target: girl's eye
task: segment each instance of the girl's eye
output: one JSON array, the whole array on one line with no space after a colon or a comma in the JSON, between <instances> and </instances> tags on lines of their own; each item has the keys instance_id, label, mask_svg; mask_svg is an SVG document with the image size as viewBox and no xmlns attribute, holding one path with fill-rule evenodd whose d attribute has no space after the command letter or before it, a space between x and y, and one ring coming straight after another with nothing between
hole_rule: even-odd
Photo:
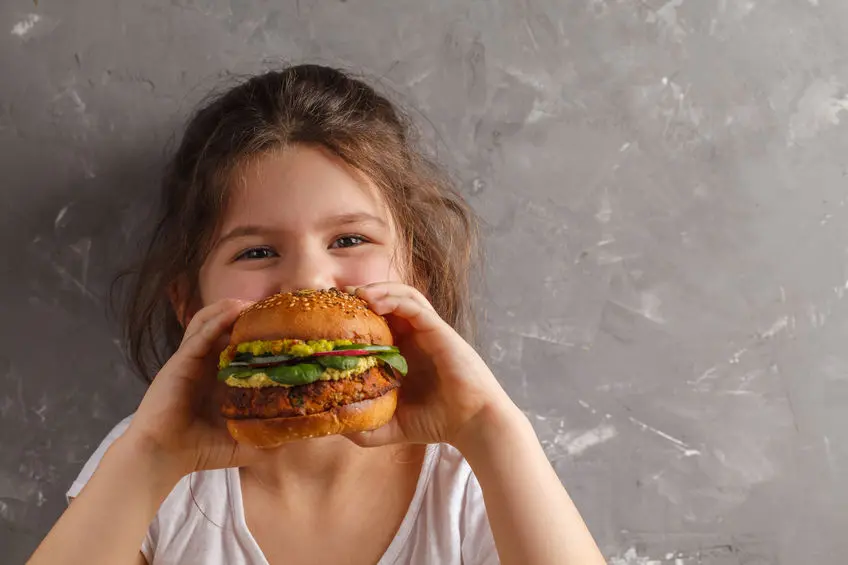
<instances>
[{"instance_id":1,"label":"girl's eye","mask_svg":"<svg viewBox=\"0 0 848 565\"><path fill-rule=\"evenodd\" d=\"M330 247L334 249L343 248L355 247L367 242L367 241L364 237L357 235L347 235L336 238Z\"/></svg>"},{"instance_id":2,"label":"girl's eye","mask_svg":"<svg viewBox=\"0 0 848 565\"><path fill-rule=\"evenodd\" d=\"M236 257L235 261L244 260L258 260L271 258L277 255L275 251L268 247L254 247L256 248L251 248L244 251Z\"/></svg>"}]
</instances>

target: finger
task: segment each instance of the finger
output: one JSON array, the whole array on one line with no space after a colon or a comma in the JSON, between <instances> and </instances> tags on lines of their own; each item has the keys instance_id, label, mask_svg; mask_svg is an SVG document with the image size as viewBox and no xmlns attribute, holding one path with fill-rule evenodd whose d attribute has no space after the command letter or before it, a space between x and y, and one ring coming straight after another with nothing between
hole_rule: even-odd
<instances>
[{"instance_id":1,"label":"finger","mask_svg":"<svg viewBox=\"0 0 848 565\"><path fill-rule=\"evenodd\" d=\"M243 305L233 301L212 317L206 320L187 337L180 346L177 353L190 358L202 359L208 356L216 343L231 327L240 314Z\"/></svg>"},{"instance_id":2,"label":"finger","mask_svg":"<svg viewBox=\"0 0 848 565\"><path fill-rule=\"evenodd\" d=\"M227 312L234 311L238 313L252 303L247 301L232 299L224 299L216 302L200 310L192 318L186 328L182 341L185 342L204 327L207 322L216 317L223 312Z\"/></svg>"},{"instance_id":3,"label":"finger","mask_svg":"<svg viewBox=\"0 0 848 565\"><path fill-rule=\"evenodd\" d=\"M383 315L390 314L405 321L407 325L419 330L433 329L443 322L433 307L420 291L406 284L393 282L382 282L366 285L355 290L358 297L363 298L376 313ZM400 327L394 326L395 331L400 331Z\"/></svg>"},{"instance_id":4,"label":"finger","mask_svg":"<svg viewBox=\"0 0 848 565\"><path fill-rule=\"evenodd\" d=\"M251 304L253 302L235 299L224 299L207 306L198 311L190 320L185 329L183 339L184 341L193 335L210 320L216 317L222 312L230 311L234 309L239 312Z\"/></svg>"},{"instance_id":5,"label":"finger","mask_svg":"<svg viewBox=\"0 0 848 565\"><path fill-rule=\"evenodd\" d=\"M396 419L392 419L389 423L375 430L346 434L345 437L360 447L376 447L405 442L406 439Z\"/></svg>"},{"instance_id":6,"label":"finger","mask_svg":"<svg viewBox=\"0 0 848 565\"><path fill-rule=\"evenodd\" d=\"M434 310L433 306L419 290L411 286L397 282L379 282L363 286L355 289L355 294L367 301L374 300L389 296L408 297L418 303L424 308Z\"/></svg>"},{"instance_id":7,"label":"finger","mask_svg":"<svg viewBox=\"0 0 848 565\"><path fill-rule=\"evenodd\" d=\"M418 331L428 331L436 329L445 323L434 310L426 307L409 295L403 296L389 295L369 300L369 305L374 312L384 316L389 315L405 321L414 329Z\"/></svg>"}]
</instances>

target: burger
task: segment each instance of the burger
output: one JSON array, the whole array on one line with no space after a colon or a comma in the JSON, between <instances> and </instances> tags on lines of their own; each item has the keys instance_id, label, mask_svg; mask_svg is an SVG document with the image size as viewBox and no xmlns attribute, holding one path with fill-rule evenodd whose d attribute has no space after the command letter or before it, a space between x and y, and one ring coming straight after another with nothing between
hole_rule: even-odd
<instances>
[{"instance_id":1,"label":"burger","mask_svg":"<svg viewBox=\"0 0 848 565\"><path fill-rule=\"evenodd\" d=\"M221 410L231 436L238 442L261 448L271 448L290 441L377 429L391 420L396 409L399 380L407 373L407 363L393 343L392 335L384 318L371 310L363 300L339 289L305 290L276 294L252 305L241 313L234 324L229 344L220 355L218 379L226 385Z\"/></svg>"}]
</instances>

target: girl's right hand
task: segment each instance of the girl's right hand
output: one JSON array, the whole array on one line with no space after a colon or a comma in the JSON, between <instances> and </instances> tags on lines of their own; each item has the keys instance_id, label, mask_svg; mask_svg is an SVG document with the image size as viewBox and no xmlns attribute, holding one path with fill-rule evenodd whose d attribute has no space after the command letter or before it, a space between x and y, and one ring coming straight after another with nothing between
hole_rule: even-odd
<instances>
[{"instance_id":1,"label":"girl's right hand","mask_svg":"<svg viewBox=\"0 0 848 565\"><path fill-rule=\"evenodd\" d=\"M198 311L188 325L179 348L160 370L150 386L123 437L153 451L159 461L181 476L198 470L242 466L255 451L234 441L227 431L223 418L218 414L219 400L215 394L218 353L226 346L227 335L239 314L250 302L228 299L212 304Z\"/></svg>"}]
</instances>

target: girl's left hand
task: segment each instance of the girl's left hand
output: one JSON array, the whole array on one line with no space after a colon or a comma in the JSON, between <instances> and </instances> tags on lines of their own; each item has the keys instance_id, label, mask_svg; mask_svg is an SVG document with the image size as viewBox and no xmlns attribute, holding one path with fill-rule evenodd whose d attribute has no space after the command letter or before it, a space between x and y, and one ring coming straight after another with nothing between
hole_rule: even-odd
<instances>
[{"instance_id":1,"label":"girl's left hand","mask_svg":"<svg viewBox=\"0 0 848 565\"><path fill-rule=\"evenodd\" d=\"M393 420L378 430L351 434L347 436L359 445L372 446L394 443L452 443L483 409L505 409L514 405L478 353L446 322L440 317L429 302L418 290L402 283L382 282L356 288L355 294L366 301L376 313L385 316L397 340L396 344L408 362L409 370L399 391L399 403Z\"/></svg>"}]
</instances>

